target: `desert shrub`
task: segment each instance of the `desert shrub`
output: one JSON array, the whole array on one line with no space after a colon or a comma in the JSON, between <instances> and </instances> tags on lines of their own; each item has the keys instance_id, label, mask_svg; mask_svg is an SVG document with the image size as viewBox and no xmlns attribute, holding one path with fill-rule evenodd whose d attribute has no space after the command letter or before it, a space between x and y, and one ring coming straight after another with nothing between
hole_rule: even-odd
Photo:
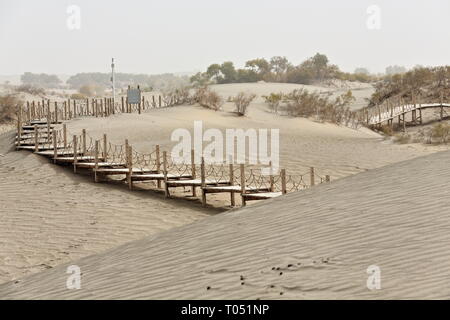
<instances>
[{"instance_id":1,"label":"desert shrub","mask_svg":"<svg viewBox=\"0 0 450 320\"><path fill-rule=\"evenodd\" d=\"M211 90L207 87L199 87L201 88L197 88L196 92L195 92L192 100L197 103L206 108L208 108L217 111L221 109L223 105L224 102L221 96L216 93L216 92Z\"/></svg>"},{"instance_id":2,"label":"desert shrub","mask_svg":"<svg viewBox=\"0 0 450 320\"><path fill-rule=\"evenodd\" d=\"M236 96L232 98L232 101L235 105L235 111L238 115L243 116L245 116L247 112L249 106L252 101L256 98L255 94L241 92L236 95Z\"/></svg>"},{"instance_id":3,"label":"desert shrub","mask_svg":"<svg viewBox=\"0 0 450 320\"><path fill-rule=\"evenodd\" d=\"M103 86L95 84L87 84L89 85L84 85L79 88L79 93L84 96L87 97L102 96L104 93L105 88Z\"/></svg>"},{"instance_id":4,"label":"desert shrub","mask_svg":"<svg viewBox=\"0 0 450 320\"><path fill-rule=\"evenodd\" d=\"M86 96L80 93L73 93L75 94L71 94L70 99L80 100L82 99L86 99Z\"/></svg>"},{"instance_id":5,"label":"desert shrub","mask_svg":"<svg viewBox=\"0 0 450 320\"><path fill-rule=\"evenodd\" d=\"M388 136L393 136L395 132L393 128L391 127L393 126L387 125L382 125L379 130L384 134Z\"/></svg>"},{"instance_id":6,"label":"desert shrub","mask_svg":"<svg viewBox=\"0 0 450 320\"><path fill-rule=\"evenodd\" d=\"M396 135L395 134L394 141L401 144L405 144L410 142L411 138L411 136L409 134L405 133L401 133Z\"/></svg>"},{"instance_id":7,"label":"desert shrub","mask_svg":"<svg viewBox=\"0 0 450 320\"><path fill-rule=\"evenodd\" d=\"M438 67L417 67L404 73L400 73L390 74L384 77L382 80L375 84L375 90L370 100L370 106L383 103L386 100L392 98L403 98L405 102L413 102L412 95L419 96L428 102L435 101L439 101L442 93L445 101L450 95L450 88L447 81L450 76L450 66L440 66Z\"/></svg>"},{"instance_id":8,"label":"desert shrub","mask_svg":"<svg viewBox=\"0 0 450 320\"><path fill-rule=\"evenodd\" d=\"M189 87L185 86L183 86L175 89L171 89L163 90L162 95L162 99L165 105L169 105L171 106L175 105L190 104L192 103L192 98L190 95Z\"/></svg>"},{"instance_id":9,"label":"desert shrub","mask_svg":"<svg viewBox=\"0 0 450 320\"><path fill-rule=\"evenodd\" d=\"M43 88L28 84L25 84L21 85L16 88L16 92L28 93L34 95L45 95L45 89Z\"/></svg>"},{"instance_id":10,"label":"desert shrub","mask_svg":"<svg viewBox=\"0 0 450 320\"><path fill-rule=\"evenodd\" d=\"M361 120L356 112L351 111L347 105L354 101L354 98L351 91L349 91L336 98L335 101L330 101L328 93L324 94L313 92L311 93L304 89L297 89L285 95L283 100L286 104L288 115L296 117L315 117L318 121L331 122L337 124L341 124L354 127L358 127Z\"/></svg>"},{"instance_id":11,"label":"desert shrub","mask_svg":"<svg viewBox=\"0 0 450 320\"><path fill-rule=\"evenodd\" d=\"M450 139L450 124L441 122L434 125L431 129L430 134L431 138L437 140L437 142L442 143L447 143Z\"/></svg>"},{"instance_id":12,"label":"desert shrub","mask_svg":"<svg viewBox=\"0 0 450 320\"><path fill-rule=\"evenodd\" d=\"M9 123L17 119L17 113L19 109L19 107L23 102L14 95L10 94L7 95L1 96L0 97L0 123Z\"/></svg>"},{"instance_id":13,"label":"desert shrub","mask_svg":"<svg viewBox=\"0 0 450 320\"><path fill-rule=\"evenodd\" d=\"M283 98L283 94L281 92L279 93L272 93L268 96L263 96L265 103L269 105L270 108L273 112L278 113L278 108Z\"/></svg>"}]
</instances>

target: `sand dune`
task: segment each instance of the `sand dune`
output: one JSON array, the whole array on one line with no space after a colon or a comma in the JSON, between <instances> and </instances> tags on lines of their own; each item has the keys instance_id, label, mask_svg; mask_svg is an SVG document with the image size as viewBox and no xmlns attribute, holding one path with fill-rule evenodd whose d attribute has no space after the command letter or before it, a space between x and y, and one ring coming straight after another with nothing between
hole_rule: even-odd
<instances>
[{"instance_id":1,"label":"sand dune","mask_svg":"<svg viewBox=\"0 0 450 320\"><path fill-rule=\"evenodd\" d=\"M244 299L267 298L307 299L358 298L428 298L439 299L448 298L448 286L446 282L450 268L450 250L447 245L450 240L450 170L448 166L450 152L442 152L366 172L325 185L212 217L147 238L129 243L101 254L91 256L75 262L82 270L82 289L69 291L65 286L67 277L65 265L30 276L17 283L0 285L0 297L5 299L22 298L64 298L114 298L137 299L149 298L164 299L168 298L207 299L227 298ZM366 286L367 268L370 264L381 267L381 290L369 291Z\"/></svg>"},{"instance_id":2,"label":"sand dune","mask_svg":"<svg viewBox=\"0 0 450 320\"><path fill-rule=\"evenodd\" d=\"M69 168L55 166L47 160L25 151L17 152L12 150L14 133L10 132L0 137L0 276L0 283L10 281L84 257L100 253L128 242L157 234L227 210L228 202L220 195L208 196L209 208L202 208L196 199L186 197L181 189L175 199L165 200L160 192L150 191L143 189L131 192L119 184L94 184L91 177L72 174ZM184 106L146 111L143 115L131 114L114 115L107 118L79 118L67 123L69 132L79 134L84 127L90 135L98 140L105 132L112 143L122 144L127 137L134 149L143 152L151 151L157 143L167 150L174 144L170 139L171 132L177 128L192 129L194 120L203 120L205 128L279 128L281 137L280 146L281 165L291 174L307 173L309 166L314 166L321 175L330 174L333 180L434 152L445 147L424 146L418 144L398 145L384 140L380 136L368 130L355 130L337 125L317 123L308 119L292 118L276 115L270 112L260 96L252 103L248 116L239 118L232 114L233 104L225 104L223 111L216 112L196 106ZM281 91L291 91L296 85L258 83L214 86L215 90L225 97L244 91L254 92L260 95ZM258 223L246 222L243 227L234 223L231 231L227 225L213 222L223 217L208 217L212 222L201 230L194 228L191 232L201 237L209 237L219 231L230 233L230 246L242 247L242 243L235 243L232 235L239 231L247 233L246 228L259 229ZM164 253L177 252L180 241L197 242L184 237L173 240L169 234L161 234L172 242L172 251ZM273 243L277 248L290 247L290 241ZM202 265L191 261L186 268L194 270ZM341 201L353 201L354 195L343 194ZM267 238L279 236L280 230L276 229L273 233L264 233ZM211 274L221 276L221 266L213 270ZM165 297L163 292L156 290L152 293L156 297ZM205 259L210 255L211 247L205 247ZM297 195L300 206L306 194ZM163 276L164 270L160 268L161 281L170 281ZM189 259L190 250L179 254ZM173 260L173 268L184 261ZM253 205L263 210L265 203ZM398 179L393 175L391 183L395 184ZM281 222L276 219L267 223L277 224ZM180 295L183 290L183 279L180 283ZM213 241L203 246L216 246ZM222 297L232 297L231 291ZM378 193L383 193L383 187L379 187ZM115 294L127 295L119 290ZM330 201L330 215L333 207ZM321 235L321 230L313 237ZM167 269L171 263L167 259ZM267 212L272 210L269 205Z\"/></svg>"},{"instance_id":3,"label":"sand dune","mask_svg":"<svg viewBox=\"0 0 450 320\"><path fill-rule=\"evenodd\" d=\"M8 138L1 136L0 164L0 282L8 281L84 256L103 251L125 242L138 239L177 226L188 223L210 214L211 210L207 212L198 205L186 202L166 201L162 194L151 193L129 192L119 186L99 184L94 184L91 178L73 174L68 168L62 168L51 163L46 159L26 151L17 152L13 151L7 153L12 141L11 133Z\"/></svg>"}]
</instances>

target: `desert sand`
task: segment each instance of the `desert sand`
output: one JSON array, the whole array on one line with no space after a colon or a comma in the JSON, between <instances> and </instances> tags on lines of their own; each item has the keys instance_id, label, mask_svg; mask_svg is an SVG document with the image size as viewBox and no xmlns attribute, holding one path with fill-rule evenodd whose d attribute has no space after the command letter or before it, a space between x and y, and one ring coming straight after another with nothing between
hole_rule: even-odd
<instances>
[{"instance_id":1,"label":"desert sand","mask_svg":"<svg viewBox=\"0 0 450 320\"><path fill-rule=\"evenodd\" d=\"M260 95L250 106L249 116L239 118L232 114L233 104L226 103L223 111L216 112L197 106L184 106L148 110L143 114L123 114L102 118L79 118L67 123L69 132L77 135L85 128L89 136L99 139L105 132L112 143L122 144L127 138L136 150L147 153L158 144L167 151L174 144L169 137L175 128L192 129L194 120L203 120L205 128L280 128L280 165L292 174L305 173L311 165L322 175L329 174L334 183L270 201L256 203L247 208L224 213L228 209L220 196L210 196L208 208L202 208L197 199L186 198L181 190L175 199L165 200L162 193L143 189L131 192L119 184L93 183L92 177L75 175L67 168L56 166L45 159L26 151L13 152L13 132L3 133L0 139L0 217L0 284L0 298L88 297L103 298L251 298L278 297L281 291L286 298L321 298L346 297L371 294L360 283L365 277L363 266L375 253L399 274L397 256L407 259L404 249L414 249L412 244L401 243L415 232L426 238L419 227L423 218L431 229L435 225L417 210L423 206L439 221L445 222L445 201L436 208L433 183L448 184L448 175L438 173L449 153L441 153L377 170L373 169L436 152L446 148L419 144L395 144L367 129L355 129L303 119L276 115L270 112L260 96L274 92L288 92L297 87L305 87L311 90L334 90L329 88L284 84L256 83L212 86L225 98L240 91L248 91ZM75 261L81 266L86 278L84 289L77 292L65 292L64 268ZM284 264L291 264L291 260L310 271L300 278L303 283L291 287L292 278L275 277L272 266L285 269L284 273L293 277L298 273L289 271ZM357 108L371 92L371 87L353 91L358 100L352 108ZM425 252L415 245L418 252L409 259L419 259ZM239 283L239 274L249 278L247 286ZM427 186L421 202L418 187ZM348 274L358 276L352 280L343 280ZM366 230L373 223L377 224L372 233ZM404 193L392 199L391 193ZM319 259L328 257L330 261L326 263ZM340 89L332 91L337 94L346 90ZM417 214L409 219L410 211ZM434 164L423 167L427 161ZM350 178L340 179L367 171Z\"/></svg>"},{"instance_id":2,"label":"desert sand","mask_svg":"<svg viewBox=\"0 0 450 320\"><path fill-rule=\"evenodd\" d=\"M8 299L22 298L43 299L232 299L332 299L336 298L379 299L448 299L448 283L450 264L450 250L446 244L450 241L450 187L449 152L442 152L373 170L304 191L211 217L115 248L74 262L82 271L81 290L66 290L66 264L23 279L19 282L0 285L0 297ZM381 271L381 289L371 291L366 288L367 267L377 265Z\"/></svg>"}]
</instances>

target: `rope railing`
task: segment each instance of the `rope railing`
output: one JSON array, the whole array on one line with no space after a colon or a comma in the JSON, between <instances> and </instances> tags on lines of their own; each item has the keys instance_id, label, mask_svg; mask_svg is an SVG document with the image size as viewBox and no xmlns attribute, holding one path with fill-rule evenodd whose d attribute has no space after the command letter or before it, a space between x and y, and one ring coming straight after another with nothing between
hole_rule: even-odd
<instances>
[{"instance_id":1,"label":"rope railing","mask_svg":"<svg viewBox=\"0 0 450 320\"><path fill-rule=\"evenodd\" d=\"M157 108L179 103L181 98L171 96L157 97L153 96L151 100L144 100L138 105L130 105L125 103L123 97L120 104L109 98L78 101L72 100L51 104L49 100L27 102L27 108L20 108L18 115L18 122L17 147L26 146L28 150L36 151L46 151L41 154L52 156L55 163L59 161L72 163L75 173L78 167L92 169L97 183L99 173L105 174L109 170L125 174L127 182L131 189L134 174L142 174L149 172L153 173L164 174L164 181L171 179L187 180L193 186L201 180L201 186L233 186L233 188L225 189L232 193L240 191L244 193L258 192L285 193L298 191L307 188L316 184L330 181L329 176L318 175L312 167L310 172L298 175L291 174L287 175L284 169L270 175L262 174L263 166L238 164L225 162L221 163L195 163L194 151L191 152L191 161L179 162L167 156L167 152L161 151L158 145L150 152L142 152L133 148L126 139L124 144L115 144L108 140L106 133L99 137L91 136L85 129L75 134L69 131L65 122L61 127L57 127L60 122L82 116L90 116L94 117L107 116L115 113L140 112L148 108ZM143 175L136 181L145 181ZM161 177L159 175L158 185L160 187ZM307 181L308 173L310 177L309 185Z\"/></svg>"}]
</instances>

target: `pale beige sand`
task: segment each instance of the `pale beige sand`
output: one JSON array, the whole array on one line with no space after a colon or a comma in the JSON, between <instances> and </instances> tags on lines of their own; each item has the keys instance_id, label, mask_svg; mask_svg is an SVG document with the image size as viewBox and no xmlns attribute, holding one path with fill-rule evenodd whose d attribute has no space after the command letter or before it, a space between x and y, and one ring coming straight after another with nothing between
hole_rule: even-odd
<instances>
[{"instance_id":1,"label":"pale beige sand","mask_svg":"<svg viewBox=\"0 0 450 320\"><path fill-rule=\"evenodd\" d=\"M373 298L394 299L449 299L448 282L450 266L450 169L448 165L450 155L448 151L399 163L353 176L325 185L212 217L144 239L129 243L115 249L74 262L82 271L81 290L66 290L66 264L26 278L19 282L0 285L0 298L7 299L23 298L40 299L103 299L107 298L140 299L269 299L323 299L348 298L369 299ZM369 291L366 286L367 267L375 264L381 268L381 290Z\"/></svg>"},{"instance_id":2,"label":"pale beige sand","mask_svg":"<svg viewBox=\"0 0 450 320\"><path fill-rule=\"evenodd\" d=\"M12 135L0 137L0 283L12 280L81 257L106 250L128 241L135 240L177 226L188 223L205 216L210 213L203 210L200 206L186 202L166 201L162 194L135 192L130 192L118 186L101 184L94 184L92 178L73 174L68 168L62 168L51 163L46 159L26 151L17 152L13 151L9 152Z\"/></svg>"},{"instance_id":3,"label":"pale beige sand","mask_svg":"<svg viewBox=\"0 0 450 320\"><path fill-rule=\"evenodd\" d=\"M250 106L248 116L238 117L231 113L234 107L233 103L225 103L223 111L216 112L197 106L182 106L149 110L142 114L124 114L111 116L107 118L91 118L77 119L68 124L69 132L80 134L82 129L86 129L88 134L100 140L104 132L112 143L123 144L126 137L135 149L144 152L153 151L157 143L164 149L169 151L176 143L170 141L171 134L175 128L186 128L192 131L194 121L202 120L205 128L219 128L224 133L226 128L269 128L280 129L280 163L290 174L298 174L307 172L310 166L316 167L319 174L324 175L328 174L335 179L388 164L445 149L445 146L427 146L419 144L398 145L384 140L381 136L367 129L356 130L327 123L319 123L303 118L292 118L272 114L262 100L261 95L282 91L287 92L299 87L306 87L310 90L321 89L320 87L304 86L292 84L266 83L253 83L249 84L236 84L218 85L211 87L225 98L241 91L253 92L259 95Z\"/></svg>"},{"instance_id":4,"label":"pale beige sand","mask_svg":"<svg viewBox=\"0 0 450 320\"><path fill-rule=\"evenodd\" d=\"M128 192L122 185L92 184L92 178L72 174L69 168L61 168L28 152L7 152L12 144L12 134L0 137L0 215L2 219L0 226L0 282L8 281L91 254L95 254L133 240L194 221L199 218L222 211L229 202L223 195L208 195L208 204L221 209L208 208L203 210L198 201L174 199L164 200L161 192L145 191ZM106 118L79 118L68 123L69 131L78 134L86 127L89 135L99 138L106 132L110 141L120 144L128 137L135 150L144 152L152 150L157 143L167 150L171 147L170 134L174 128L192 128L194 120L203 120L206 128L281 128L281 166L287 168L289 174L307 173L309 166L315 166L320 175L330 174L333 180L392 163L430 153L446 147L429 147L417 144L398 145L385 141L378 135L366 130L355 130L330 124L323 124L304 119L295 119L271 114L259 96L251 106L248 117L239 118L230 113L233 108L231 103L225 104L225 111L216 112L195 106L184 106L147 111L143 115L131 114L116 115ZM214 85L214 89L226 97L241 91L251 91L260 95L281 90L288 91L299 85L266 84ZM176 196L185 196L181 189Z\"/></svg>"}]
</instances>

